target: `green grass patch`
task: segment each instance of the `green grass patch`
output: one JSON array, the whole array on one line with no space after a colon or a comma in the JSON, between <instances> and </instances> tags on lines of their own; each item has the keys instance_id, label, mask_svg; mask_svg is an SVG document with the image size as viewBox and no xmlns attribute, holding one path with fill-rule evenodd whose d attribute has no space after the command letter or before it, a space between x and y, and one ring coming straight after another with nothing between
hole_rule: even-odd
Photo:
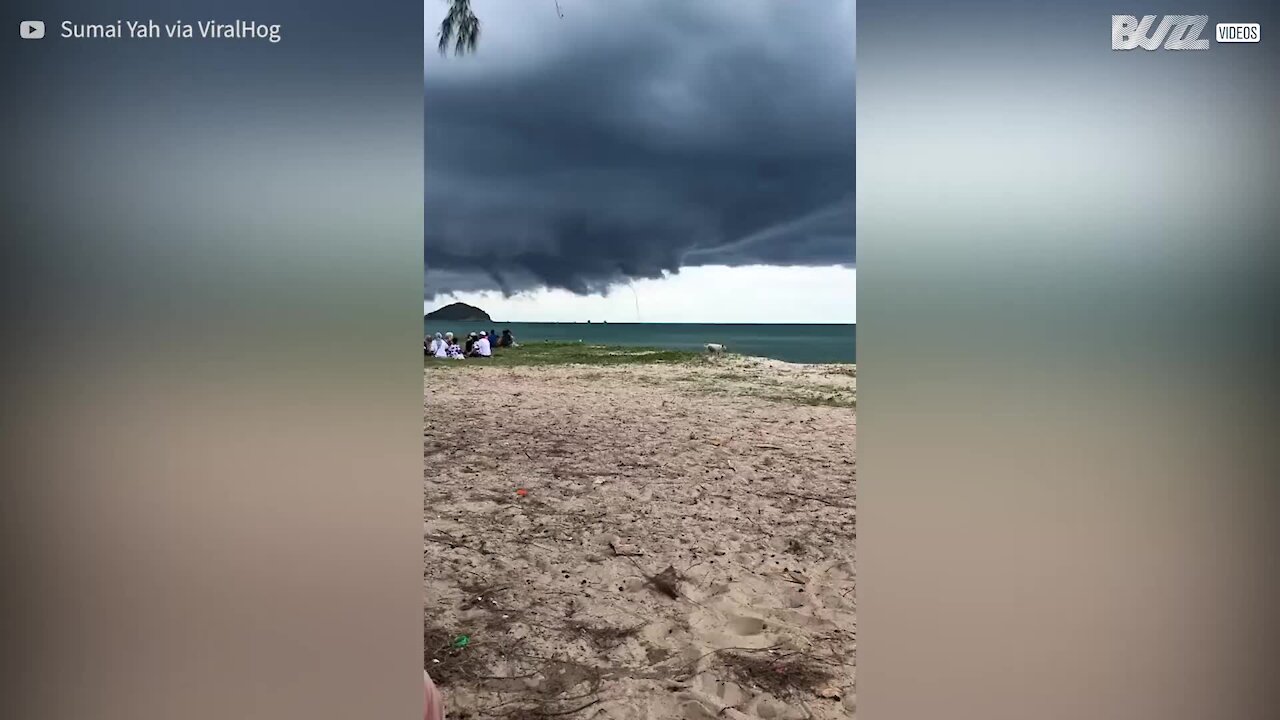
<instances>
[{"instance_id":1,"label":"green grass patch","mask_svg":"<svg viewBox=\"0 0 1280 720\"><path fill-rule=\"evenodd\" d=\"M573 342L539 342L524 344L516 348L498 349L492 358L485 359L469 358L463 361L428 358L423 359L426 368L456 368L493 366L508 367L563 365L596 365L601 366L659 364L682 364L701 360L701 353L686 351L676 351L657 348L596 345Z\"/></svg>"}]
</instances>

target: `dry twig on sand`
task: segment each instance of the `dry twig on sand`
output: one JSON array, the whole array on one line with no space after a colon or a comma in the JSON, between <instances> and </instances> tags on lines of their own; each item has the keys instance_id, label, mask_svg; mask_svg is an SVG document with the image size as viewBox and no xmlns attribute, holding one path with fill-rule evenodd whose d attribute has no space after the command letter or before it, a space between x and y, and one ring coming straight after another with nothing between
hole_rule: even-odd
<instances>
[{"instance_id":1,"label":"dry twig on sand","mask_svg":"<svg viewBox=\"0 0 1280 720\"><path fill-rule=\"evenodd\" d=\"M729 652L721 655L721 661L738 682L755 687L780 697L806 692L814 692L831 681L833 674L827 667L828 662L804 653L788 653L772 657Z\"/></svg>"},{"instance_id":2,"label":"dry twig on sand","mask_svg":"<svg viewBox=\"0 0 1280 720\"><path fill-rule=\"evenodd\" d=\"M626 556L645 578L647 583L662 594L672 599L680 599L684 597L679 589L680 576L674 567L670 565L665 569L656 575L650 575L630 556Z\"/></svg>"}]
</instances>

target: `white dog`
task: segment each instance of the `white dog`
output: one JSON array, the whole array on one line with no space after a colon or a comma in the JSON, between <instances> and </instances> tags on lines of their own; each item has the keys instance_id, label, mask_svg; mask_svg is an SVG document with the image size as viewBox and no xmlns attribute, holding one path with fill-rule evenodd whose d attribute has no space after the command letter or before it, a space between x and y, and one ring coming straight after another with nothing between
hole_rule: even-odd
<instances>
[{"instance_id":1,"label":"white dog","mask_svg":"<svg viewBox=\"0 0 1280 720\"><path fill-rule=\"evenodd\" d=\"M724 354L727 349L726 345L715 343L708 343L705 348L709 354Z\"/></svg>"}]
</instances>

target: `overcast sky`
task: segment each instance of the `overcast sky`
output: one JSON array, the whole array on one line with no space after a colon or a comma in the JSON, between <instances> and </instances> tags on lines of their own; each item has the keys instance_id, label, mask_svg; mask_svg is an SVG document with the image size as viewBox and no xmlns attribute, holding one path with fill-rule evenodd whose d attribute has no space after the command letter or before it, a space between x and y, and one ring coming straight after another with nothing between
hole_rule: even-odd
<instances>
[{"instance_id":1,"label":"overcast sky","mask_svg":"<svg viewBox=\"0 0 1280 720\"><path fill-rule=\"evenodd\" d=\"M854 2L848 0L560 0L564 18L557 16L555 0L472 0L483 30L475 55L439 57L434 32L447 7L443 0L426 0L425 309L462 299L506 320L636 320L636 298L643 321L734 322L851 322L855 320L854 219Z\"/></svg>"}]
</instances>

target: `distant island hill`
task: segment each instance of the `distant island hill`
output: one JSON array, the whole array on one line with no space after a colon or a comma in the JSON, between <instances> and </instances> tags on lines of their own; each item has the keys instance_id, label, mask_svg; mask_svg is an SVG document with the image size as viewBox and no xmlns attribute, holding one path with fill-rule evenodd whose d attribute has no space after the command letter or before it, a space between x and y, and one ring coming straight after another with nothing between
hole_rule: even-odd
<instances>
[{"instance_id":1,"label":"distant island hill","mask_svg":"<svg viewBox=\"0 0 1280 720\"><path fill-rule=\"evenodd\" d=\"M456 302L428 313L424 316L426 320L434 320L454 322L494 322L488 313L481 309L461 302Z\"/></svg>"},{"instance_id":2,"label":"distant island hill","mask_svg":"<svg viewBox=\"0 0 1280 720\"><path fill-rule=\"evenodd\" d=\"M428 321L491 323L496 323L487 312L477 307L461 302L456 302L425 314L424 319ZM583 324L585 321L574 321L566 324ZM584 324L592 324L593 320L586 320ZM600 324L609 324L606 319Z\"/></svg>"}]
</instances>

